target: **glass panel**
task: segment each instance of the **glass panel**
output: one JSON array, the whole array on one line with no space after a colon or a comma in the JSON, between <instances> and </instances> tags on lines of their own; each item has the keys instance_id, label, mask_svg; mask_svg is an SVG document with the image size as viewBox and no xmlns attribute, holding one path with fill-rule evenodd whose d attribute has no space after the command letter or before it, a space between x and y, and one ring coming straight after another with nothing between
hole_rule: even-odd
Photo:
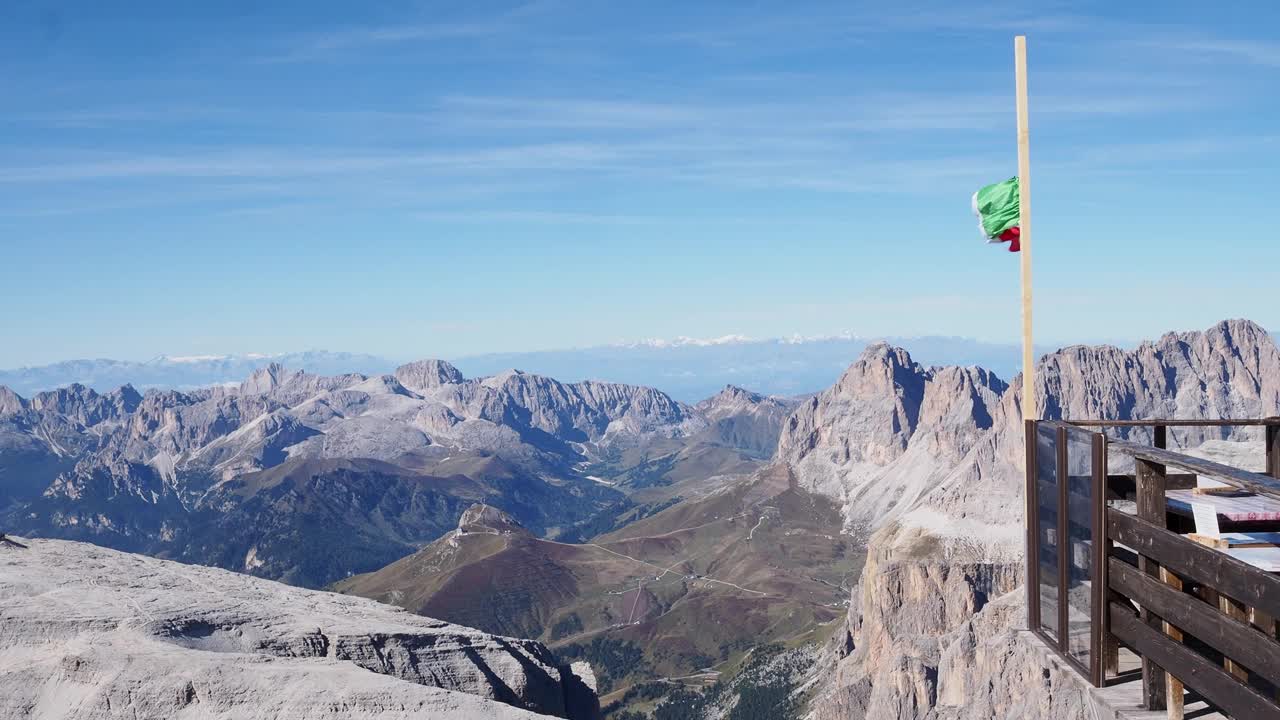
<instances>
[{"instance_id":1,"label":"glass panel","mask_svg":"<svg viewBox=\"0 0 1280 720\"><path fill-rule=\"evenodd\" d=\"M1038 520L1037 535L1039 547L1039 565L1040 619L1042 628L1053 638L1058 638L1058 535L1057 524L1058 520L1057 509L1059 494L1057 479L1057 460L1056 427L1045 424L1037 424L1036 464Z\"/></svg>"},{"instance_id":2,"label":"glass panel","mask_svg":"<svg viewBox=\"0 0 1280 720\"><path fill-rule=\"evenodd\" d=\"M1067 594L1068 616L1067 644L1069 655L1088 668L1090 661L1093 554L1094 531L1093 522L1092 491L1093 457L1092 452L1092 433L1076 428L1068 428L1067 433L1068 520L1068 590Z\"/></svg>"}]
</instances>

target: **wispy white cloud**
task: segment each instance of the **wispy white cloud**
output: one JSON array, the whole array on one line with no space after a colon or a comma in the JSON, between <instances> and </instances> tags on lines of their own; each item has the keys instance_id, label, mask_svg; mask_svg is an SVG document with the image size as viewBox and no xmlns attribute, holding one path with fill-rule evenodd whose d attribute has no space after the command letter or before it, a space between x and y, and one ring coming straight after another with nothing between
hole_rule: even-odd
<instances>
[{"instance_id":1,"label":"wispy white cloud","mask_svg":"<svg viewBox=\"0 0 1280 720\"><path fill-rule=\"evenodd\" d=\"M554 139L593 133L715 133L721 137L785 136L798 139L840 135L853 131L866 133L1005 130L1010 120L1010 96L997 94L908 91L871 93L817 96L769 101L703 98L691 100L555 96L446 95L415 109L379 110L339 107L329 109L205 107L163 104L84 108L70 111L11 113L0 119L0 125L46 129L97 131L123 130L191 123L212 124L249 137L263 129L306 128L311 137L343 139L352 132L401 140L438 138L448 132L474 143L492 142L513 131ZM1032 93L1033 112L1039 116L1105 117L1200 109L1217 99L1203 93L1173 92L1156 88L1143 93L1128 85L1115 83L1086 92Z\"/></svg>"},{"instance_id":2,"label":"wispy white cloud","mask_svg":"<svg viewBox=\"0 0 1280 720\"><path fill-rule=\"evenodd\" d=\"M717 17L696 27L657 34L652 40L693 45L715 50L731 49L737 52L773 52L785 46L809 47L832 42L851 42L888 33L935 34L1011 32L1059 33L1089 27L1093 21L1089 18L1049 9L1038 11L1028 10L1023 4L1000 3L977 8L950 3L901 3L894 6L841 6L833 12L808 12L783 15L749 10Z\"/></svg>"},{"instance_id":3,"label":"wispy white cloud","mask_svg":"<svg viewBox=\"0 0 1280 720\"><path fill-rule=\"evenodd\" d=\"M480 223L484 224L501 223L571 225L638 225L670 222L672 218L665 216L651 216L620 214L606 214L558 211L533 211L480 209L471 211L428 211L414 213L414 217L421 220L454 223Z\"/></svg>"},{"instance_id":4,"label":"wispy white cloud","mask_svg":"<svg viewBox=\"0 0 1280 720\"><path fill-rule=\"evenodd\" d=\"M1228 40L1201 37L1167 38L1141 39L1141 44L1172 53L1185 54L1211 60L1231 60L1264 67L1280 67L1280 44L1242 40Z\"/></svg>"},{"instance_id":5,"label":"wispy white cloud","mask_svg":"<svg viewBox=\"0 0 1280 720\"><path fill-rule=\"evenodd\" d=\"M1101 142L1081 147L1069 157L1060 157L1041 164L1045 167L1060 170L1089 170L1100 169L1105 172L1124 172L1136 167L1150 169L1153 165L1161 167L1161 173L1171 171L1175 163L1186 160L1202 160L1206 158L1220 158L1223 165L1237 166L1242 158L1255 157L1267 157L1280 150L1280 137L1265 135L1237 135L1229 137L1182 137L1153 141L1133 142L1121 144ZM1223 170L1223 166L1212 164L1197 164L1197 171L1208 173Z\"/></svg>"},{"instance_id":6,"label":"wispy white cloud","mask_svg":"<svg viewBox=\"0 0 1280 720\"><path fill-rule=\"evenodd\" d=\"M220 151L199 150L182 154L122 154L64 163L0 168L0 183L35 183L147 178L272 178L373 173L408 169L471 170L495 171L516 170L585 169L615 159L617 151L609 146L583 143L548 143L450 152L346 152L329 149L232 148Z\"/></svg>"},{"instance_id":7,"label":"wispy white cloud","mask_svg":"<svg viewBox=\"0 0 1280 720\"><path fill-rule=\"evenodd\" d=\"M456 87L371 109L347 107L231 107L175 102L5 114L0 125L87 132L83 138L105 137L113 152L0 145L0 185L45 188L64 183L152 182L150 197L176 196L193 187L279 185L263 194L262 208L294 208L322 201L376 202L427 212L436 219L579 223L643 222L645 216L499 210L453 215L432 209L431 197L470 182L478 195L502 196L513 182L581 188L600 179L836 193L921 192L1005 172L1002 152L983 153L1012 125L1011 97L997 90L994 69L968 93L949 70L930 78L861 79L853 69L825 67L811 71L757 70L760 64L735 62L686 82L599 84L580 94L581 80L522 95ZM772 37L803 45L809 37L867 47L896 33L914 34L1032 30L1083 39L1073 52L1108 37L1107 31L1056 6L1032 13L1012 4L974 13L943 5L909 6L871 11L857 8L826 13L730 12L727 18L704 16L661 42L749 44ZM1032 121L1053 119L1058 127L1105 123L1110 119L1218 108L1228 99L1201 76L1056 63L1033 76ZM297 60L421 42L498 38L522 31L548 6L533 3L505 13L296 35L280 58ZM1124 153L1064 148L1036 154L1038 162L1066 171L1157 162L1197 151L1193 129L1190 137L1168 140L1170 147ZM1280 55L1272 44L1147 36L1133 37L1132 45L1265 65ZM225 147L167 145L139 139L138 127L186 124L217 126L219 136L241 140ZM303 128L296 145L278 140L290 128ZM107 133L123 129L119 145Z\"/></svg>"},{"instance_id":8,"label":"wispy white cloud","mask_svg":"<svg viewBox=\"0 0 1280 720\"><path fill-rule=\"evenodd\" d=\"M471 22L355 28L314 34L299 39L288 49L258 58L259 62L272 63L302 62L329 56L341 52L402 43L473 39L494 36L506 32L510 29L506 22Z\"/></svg>"},{"instance_id":9,"label":"wispy white cloud","mask_svg":"<svg viewBox=\"0 0 1280 720\"><path fill-rule=\"evenodd\" d=\"M508 35L521 28L526 20L553 6L554 3L535 1L515 6L501 12L455 20L434 19L376 26L348 27L294 36L285 49L257 58L258 62L275 63L301 62L329 57L348 52L403 44L460 41L465 42Z\"/></svg>"},{"instance_id":10,"label":"wispy white cloud","mask_svg":"<svg viewBox=\"0 0 1280 720\"><path fill-rule=\"evenodd\" d=\"M609 129L635 129L688 126L707 121L709 108L705 106L658 101L622 100L586 98L551 98L496 96L445 96L438 103L439 116L467 126L577 129L586 128Z\"/></svg>"},{"instance_id":11,"label":"wispy white cloud","mask_svg":"<svg viewBox=\"0 0 1280 720\"><path fill-rule=\"evenodd\" d=\"M816 97L774 102L701 101L677 102L597 99L457 96L441 99L435 125L456 125L470 128L556 130L669 130L730 132L739 135L762 132L797 136L828 134L853 130L865 132L1004 129L1010 121L1010 95L915 92L874 92L855 95ZM1200 98L1171 93L1134 93L1127 87L1076 94L1035 94L1034 111L1040 115L1100 116L1135 115L1196 107L1205 102Z\"/></svg>"}]
</instances>

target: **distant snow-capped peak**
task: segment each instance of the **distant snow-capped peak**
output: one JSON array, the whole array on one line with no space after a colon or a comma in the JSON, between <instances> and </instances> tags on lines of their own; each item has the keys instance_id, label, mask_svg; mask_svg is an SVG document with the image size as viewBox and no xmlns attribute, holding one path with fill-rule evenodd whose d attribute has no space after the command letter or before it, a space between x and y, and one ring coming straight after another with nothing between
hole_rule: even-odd
<instances>
[{"instance_id":1,"label":"distant snow-capped peak","mask_svg":"<svg viewBox=\"0 0 1280 720\"><path fill-rule=\"evenodd\" d=\"M788 337L776 339L779 344L783 344L794 345L817 342L844 341L850 341L861 340L862 338L850 332L846 331L832 335L816 335L804 336L797 333Z\"/></svg>"},{"instance_id":2,"label":"distant snow-capped peak","mask_svg":"<svg viewBox=\"0 0 1280 720\"><path fill-rule=\"evenodd\" d=\"M195 355L175 356L161 355L153 361L158 364L163 363L177 363L184 364L220 361L231 359L231 355ZM267 357L268 356L251 354L243 356L251 359L256 358Z\"/></svg>"},{"instance_id":3,"label":"distant snow-capped peak","mask_svg":"<svg viewBox=\"0 0 1280 720\"><path fill-rule=\"evenodd\" d=\"M789 336L759 339L740 334L730 334L712 338L696 338L685 336L679 336L673 339L655 338L629 342L616 343L613 347L628 348L649 348L662 349L684 347L705 347L746 344L766 344L795 345L819 342L846 341L858 341L864 338L847 331L841 333L825 335L803 335L796 333Z\"/></svg>"},{"instance_id":4,"label":"distant snow-capped peak","mask_svg":"<svg viewBox=\"0 0 1280 720\"><path fill-rule=\"evenodd\" d=\"M616 347L633 348L639 347L662 348L693 346L701 347L747 343L756 341L748 336L737 334L732 334L713 338L696 338L685 336L681 336L671 339L652 338L631 342L616 343Z\"/></svg>"}]
</instances>

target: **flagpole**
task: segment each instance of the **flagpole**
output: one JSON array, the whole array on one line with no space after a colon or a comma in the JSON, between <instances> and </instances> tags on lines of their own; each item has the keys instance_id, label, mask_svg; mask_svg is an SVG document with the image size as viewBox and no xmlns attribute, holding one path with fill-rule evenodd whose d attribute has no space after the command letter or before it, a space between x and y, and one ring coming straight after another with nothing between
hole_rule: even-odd
<instances>
[{"instance_id":1,"label":"flagpole","mask_svg":"<svg viewBox=\"0 0 1280 720\"><path fill-rule=\"evenodd\" d=\"M1029 131L1026 56L1026 37L1018 34L1015 38L1016 93L1019 194L1019 236L1021 268L1022 354L1023 376L1023 419L1038 419L1039 415L1034 390L1034 359L1032 333L1032 290L1030 193Z\"/></svg>"}]
</instances>

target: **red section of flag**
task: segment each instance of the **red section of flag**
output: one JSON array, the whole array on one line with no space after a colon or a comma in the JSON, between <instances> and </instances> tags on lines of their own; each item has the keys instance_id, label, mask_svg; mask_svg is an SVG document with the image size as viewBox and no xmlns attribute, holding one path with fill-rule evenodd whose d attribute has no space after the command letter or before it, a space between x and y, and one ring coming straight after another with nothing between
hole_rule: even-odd
<instances>
[{"instance_id":1,"label":"red section of flag","mask_svg":"<svg viewBox=\"0 0 1280 720\"><path fill-rule=\"evenodd\" d=\"M1004 231L998 236L998 240L1005 242L1009 242L1008 250L1011 252L1020 252L1020 231L1019 227L1015 226Z\"/></svg>"}]
</instances>

